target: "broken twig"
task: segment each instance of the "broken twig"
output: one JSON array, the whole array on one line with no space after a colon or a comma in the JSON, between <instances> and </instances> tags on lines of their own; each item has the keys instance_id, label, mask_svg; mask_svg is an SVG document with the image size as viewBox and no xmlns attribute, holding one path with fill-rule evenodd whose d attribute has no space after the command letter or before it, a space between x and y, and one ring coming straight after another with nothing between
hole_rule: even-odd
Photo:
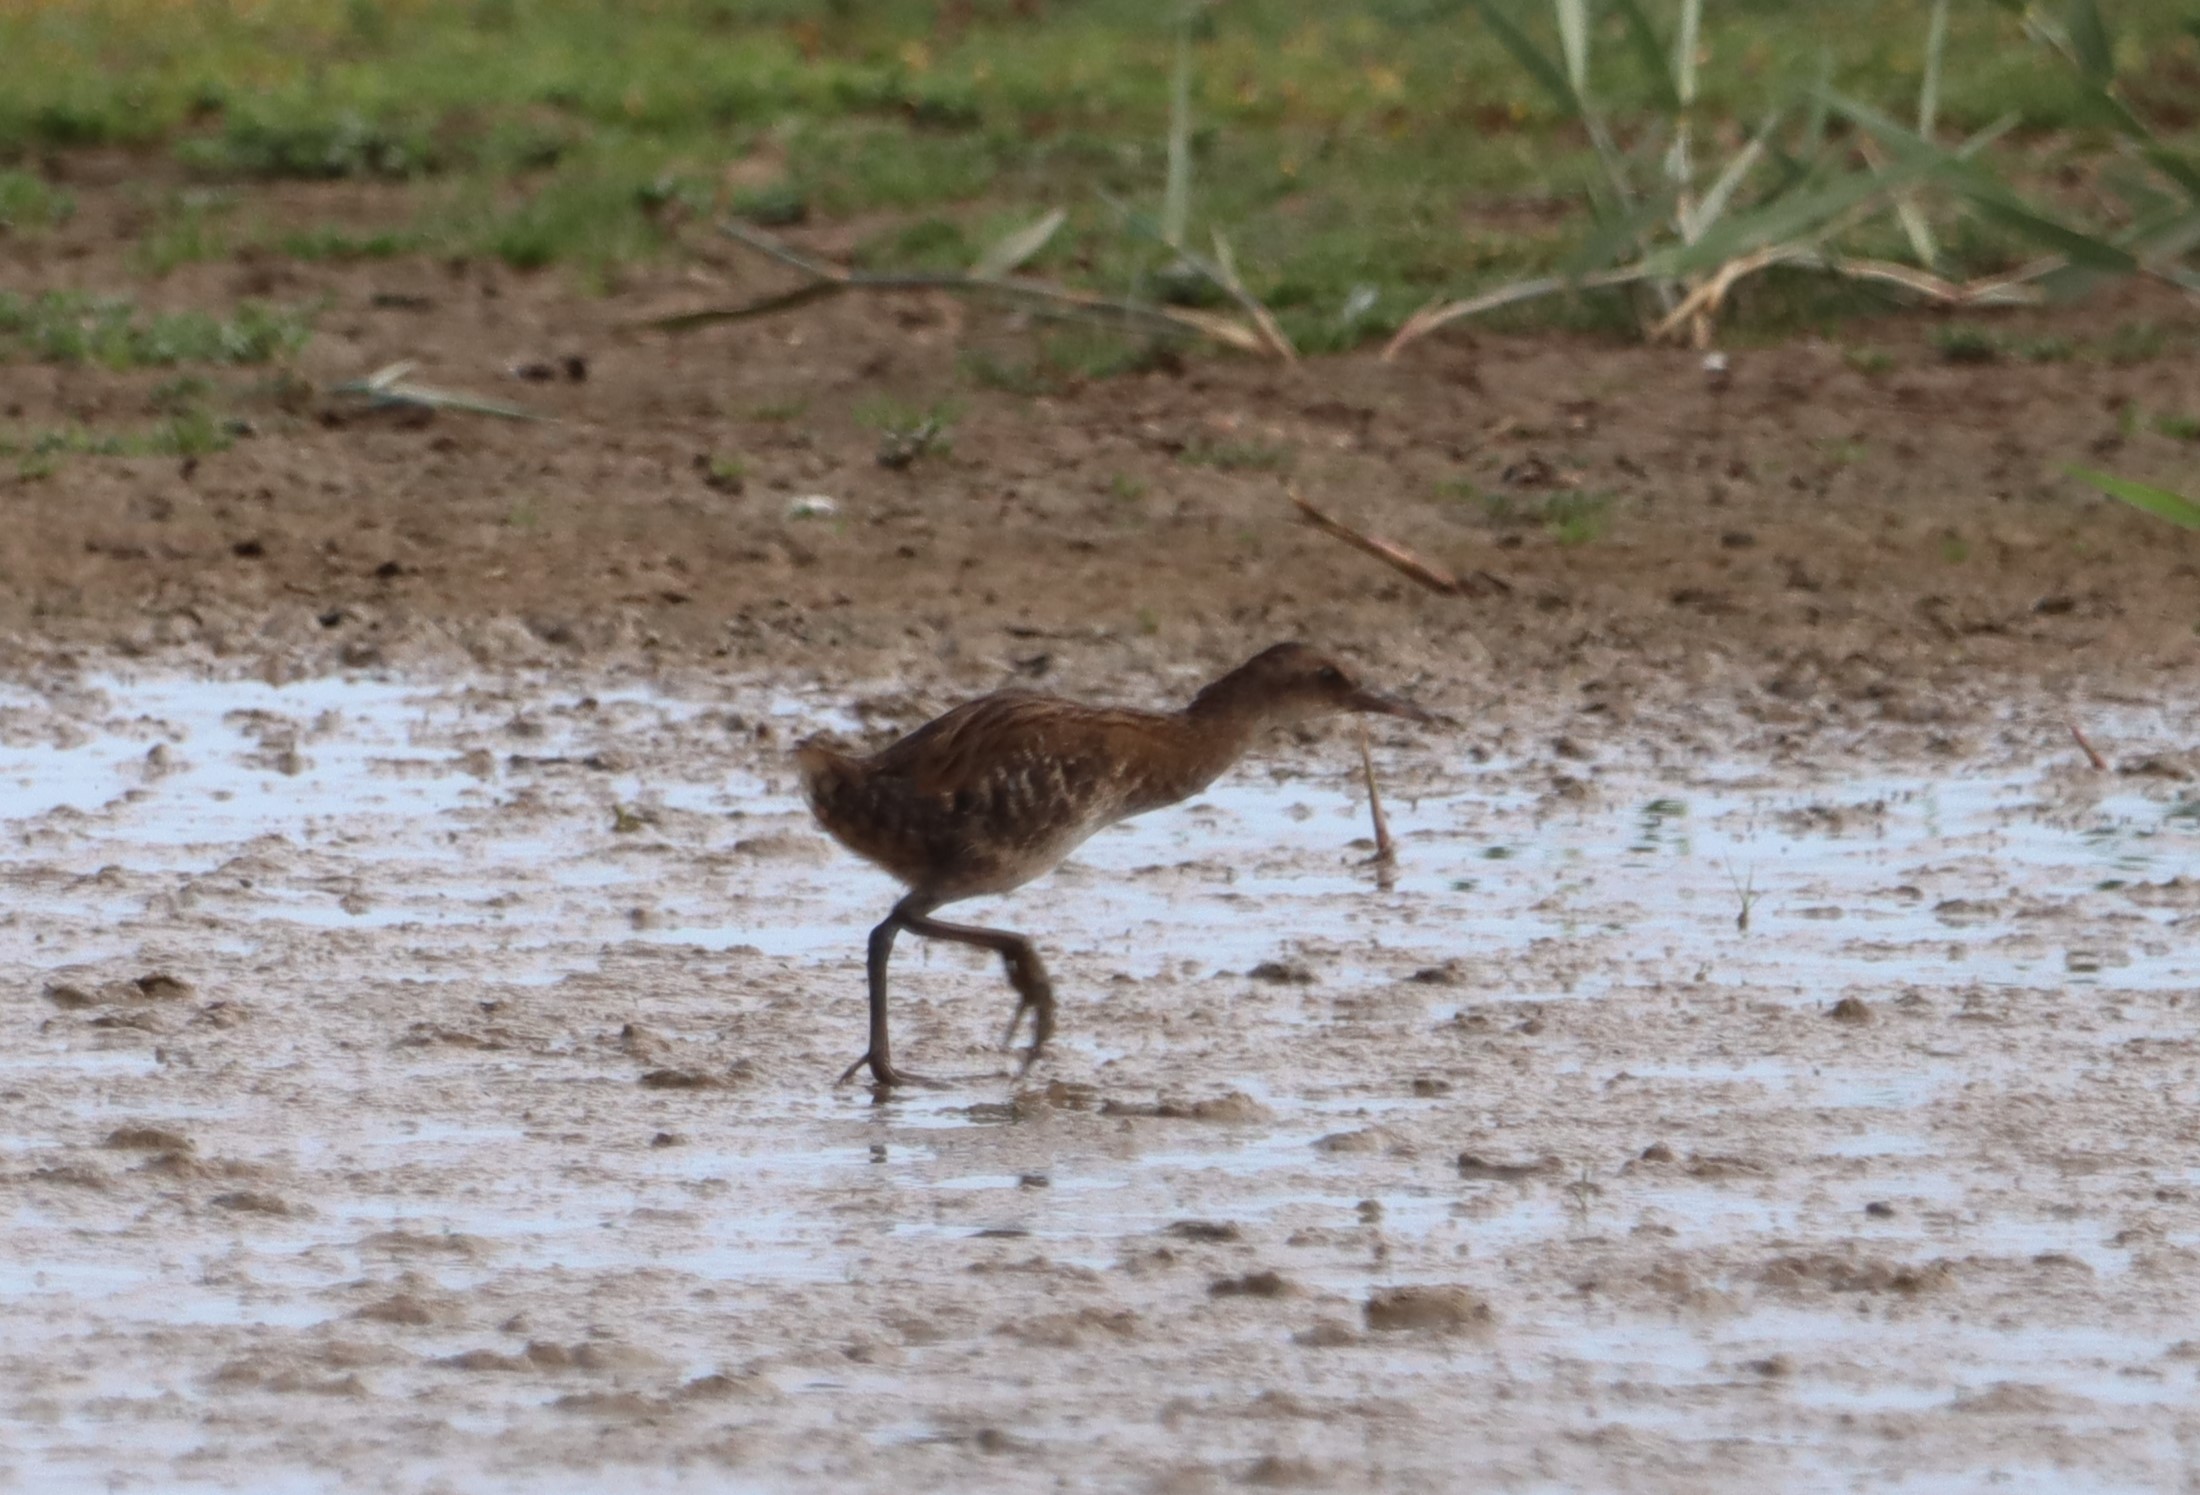
<instances>
[{"instance_id":1,"label":"broken twig","mask_svg":"<svg viewBox=\"0 0 2200 1495\"><path fill-rule=\"evenodd\" d=\"M1447 595L1480 595L1484 590L1511 591L1510 585L1486 572L1477 572L1465 580L1394 542L1359 532L1316 507L1290 485L1285 490L1296 507L1316 528L1388 564L1430 590Z\"/></svg>"}]
</instances>

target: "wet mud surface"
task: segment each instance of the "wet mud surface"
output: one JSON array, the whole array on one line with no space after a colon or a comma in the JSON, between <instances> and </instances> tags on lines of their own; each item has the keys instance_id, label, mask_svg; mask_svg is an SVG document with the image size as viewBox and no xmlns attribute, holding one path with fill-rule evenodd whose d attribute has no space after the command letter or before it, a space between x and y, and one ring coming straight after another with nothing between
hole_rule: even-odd
<instances>
[{"instance_id":1,"label":"wet mud surface","mask_svg":"<svg viewBox=\"0 0 2200 1495\"><path fill-rule=\"evenodd\" d=\"M951 682L820 688L809 676L603 667L250 680L110 664L22 671L0 691L0 1280L0 1482L20 1488L1129 1488L2163 1488L2184 1475L2200 1432L2199 788L2191 707L2133 697L2088 706L2106 772L2074 749L2059 704L2011 703L1852 727L1644 704L1623 715L1525 691L1451 735L1385 727L1374 744L1401 860L1387 887L1366 865L1366 810L1347 733L1280 739L1199 800L1100 836L1051 880L963 911L1034 935L1064 995L1057 1047L1023 1083L995 1042L1014 1001L992 964L909 940L897 960L896 1057L954 1083L885 1101L830 1082L862 1046L862 939L892 890L811 828L783 749L818 727L875 738L954 699ZM1436 679L1421 697L1457 711L1461 686Z\"/></svg>"}]
</instances>

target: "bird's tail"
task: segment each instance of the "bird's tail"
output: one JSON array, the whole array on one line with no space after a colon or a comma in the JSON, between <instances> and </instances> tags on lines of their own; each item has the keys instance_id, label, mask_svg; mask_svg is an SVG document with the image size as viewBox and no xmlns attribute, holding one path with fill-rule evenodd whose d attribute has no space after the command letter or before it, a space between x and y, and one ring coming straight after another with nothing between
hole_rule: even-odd
<instances>
[{"instance_id":1,"label":"bird's tail","mask_svg":"<svg viewBox=\"0 0 2200 1495\"><path fill-rule=\"evenodd\" d=\"M797 745L792 755L805 796L814 811L822 816L834 803L848 784L854 764L850 758L815 736Z\"/></svg>"}]
</instances>

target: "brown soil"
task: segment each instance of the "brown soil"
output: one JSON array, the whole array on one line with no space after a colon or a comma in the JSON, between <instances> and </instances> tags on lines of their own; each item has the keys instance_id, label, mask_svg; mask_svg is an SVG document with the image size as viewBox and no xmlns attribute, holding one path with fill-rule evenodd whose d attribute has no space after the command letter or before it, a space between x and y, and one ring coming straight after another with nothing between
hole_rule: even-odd
<instances>
[{"instance_id":1,"label":"brown soil","mask_svg":"<svg viewBox=\"0 0 2200 1495\"><path fill-rule=\"evenodd\" d=\"M350 1485L410 1489L1636 1489L2165 1487L2200 1443L2195 1407L2193 694L2199 539L2076 490L2067 462L2185 481L2194 452L2122 412L2200 411L2200 318L2132 292L2028 323L2076 339L2152 318L2169 351L2142 364L1946 364L1916 321L1856 330L1896 362L1868 377L1820 342L1738 350L1722 387L1687 353L1495 335L1285 368L1208 357L1034 399L972 387L958 355L1029 347L1030 333L939 300L839 305L672 341L622 327L777 283L732 263L634 276L603 299L485 265L192 267L140 291L161 306L332 298L300 365L317 390L409 357L423 381L524 402L556 424L360 409L222 374L257 433L199 462L74 458L42 481L0 480L0 785L0 1487ZM784 743L824 724L883 734L1007 677L1152 702L1281 635L1353 650L1373 680L1465 719L1455 735L1396 725L1376 741L1400 866L1378 882L1343 737L1282 740L1198 802L1098 838L1048 882L971 915L1032 932L1063 991L1062 1034L1024 1084L994 1043L1011 1004L993 963L910 940L895 964L896 1058L956 1083L883 1102L830 1083L862 1042L863 936L892 891L816 833L791 789ZM6 365L0 415L11 429L146 425L162 374ZM128 194L91 185L64 236L0 246L11 284L121 288ZM1436 596L1294 520L1278 472L1192 459L1284 450L1293 482L1330 510L1509 590ZM952 452L888 471L859 408L959 401ZM1569 489L1612 494L1608 528L1568 544L1522 512ZM375 193L273 193L268 212L336 201L371 222ZM524 382L506 367L571 355L588 377ZM2081 699L2106 772L2072 745L2064 712ZM741 455L740 492L705 462Z\"/></svg>"},{"instance_id":2,"label":"brown soil","mask_svg":"<svg viewBox=\"0 0 2200 1495\"><path fill-rule=\"evenodd\" d=\"M138 290L148 303L226 309L240 297L328 300L300 366L319 390L405 357L418 379L513 400L558 419L366 411L240 374L223 378L258 433L207 458L69 460L58 474L6 485L0 627L24 642L208 650L285 674L343 663L399 662L456 642L486 663L639 646L689 658L726 658L813 675L932 673L960 657L957 680L1060 666L1093 679L1163 663L1204 668L1289 633L1383 655L1461 686L1551 675L1898 713L1918 694L1998 680L2142 682L2192 661L2200 539L2120 507L2061 475L2073 462L2190 485L2200 451L2122 414L2200 411L2200 315L2190 304L2132 289L1999 324L2012 335L2097 342L2119 323L2149 322L2163 333L2149 361L1961 364L1944 361L1923 317L1851 328L1891 369L1859 373L1827 342L1805 339L1733 352L1731 379L1708 380L1695 354L1555 336L1441 338L1386 366L1369 353L1290 367L1207 356L1038 398L976 387L957 361L975 347L1012 359L1029 353L1031 332L945 298L850 301L677 338L625 330L648 314L736 300L784 284L783 272L710 248L712 266L625 276L611 295L580 295L562 274L518 275L492 264L301 265L274 259L187 267ZM6 245L6 277L23 287L129 288L116 245L141 215L142 192L82 187L80 215L61 233ZM4 419L20 430L149 424L148 396L169 374L18 365L5 372ZM1309 497L1347 518L1511 590L1472 601L1429 594L1294 519L1276 461ZM879 399L958 406L949 452L895 472L859 416ZM379 200L356 188L284 188L251 210L372 221ZM1611 497L1596 534L1565 544L1532 516L1549 495L1576 489ZM512 367L577 354L586 380L530 383ZM740 491L712 485L708 457L741 458ZM796 500L823 495L836 511L790 518ZM1447 479L1487 497L1444 498Z\"/></svg>"}]
</instances>

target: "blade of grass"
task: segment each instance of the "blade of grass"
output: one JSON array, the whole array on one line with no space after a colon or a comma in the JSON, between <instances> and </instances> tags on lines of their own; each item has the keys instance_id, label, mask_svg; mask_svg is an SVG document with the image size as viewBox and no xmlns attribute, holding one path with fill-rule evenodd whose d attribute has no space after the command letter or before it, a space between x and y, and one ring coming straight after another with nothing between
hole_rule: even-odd
<instances>
[{"instance_id":1,"label":"blade of grass","mask_svg":"<svg viewBox=\"0 0 2200 1495\"><path fill-rule=\"evenodd\" d=\"M1577 277L1547 276L1511 283L1468 298L1449 302L1433 301L1410 316L1385 347L1380 359L1385 362L1393 361L1406 346L1452 322L1492 310L1571 290L1610 288L1640 283L1651 278L1651 273L1638 265L1595 272Z\"/></svg>"},{"instance_id":2,"label":"blade of grass","mask_svg":"<svg viewBox=\"0 0 2200 1495\"><path fill-rule=\"evenodd\" d=\"M1937 245L1916 192L1905 190L1894 195L1894 206L1897 219L1911 247L1912 253L1921 265L1932 267L1941 263ZM1886 156L1867 136L1859 140L1859 149L1869 168L1876 174L1883 175L1887 168Z\"/></svg>"},{"instance_id":3,"label":"blade of grass","mask_svg":"<svg viewBox=\"0 0 2200 1495\"><path fill-rule=\"evenodd\" d=\"M1693 216L1699 233L1715 224L1726 212L1736 191L1752 169L1763 158L1767 141L1778 123L1780 115L1776 112L1728 163L1698 206Z\"/></svg>"},{"instance_id":4,"label":"blade of grass","mask_svg":"<svg viewBox=\"0 0 2200 1495\"><path fill-rule=\"evenodd\" d=\"M1939 102L1942 66L1946 40L1948 19L1948 0L1935 0L1929 23L1922 80L1920 88L1918 134L1929 142L1935 133Z\"/></svg>"},{"instance_id":5,"label":"blade of grass","mask_svg":"<svg viewBox=\"0 0 2200 1495\"><path fill-rule=\"evenodd\" d=\"M2141 155L2180 186L2196 204L2200 204L2200 161L2170 147L2158 144L2142 148Z\"/></svg>"},{"instance_id":6,"label":"blade of grass","mask_svg":"<svg viewBox=\"0 0 2200 1495\"><path fill-rule=\"evenodd\" d=\"M2069 474L2130 505L2187 529L2200 530L2200 502L2165 489L2089 469L2073 467L2066 469Z\"/></svg>"},{"instance_id":7,"label":"blade of grass","mask_svg":"<svg viewBox=\"0 0 2200 1495\"><path fill-rule=\"evenodd\" d=\"M1936 163L1934 175L1965 197L1981 214L2068 259L2073 265L2116 274L2135 274L2140 267L2136 258L2123 248L2050 219L2033 208L1976 160L1988 132L1973 137L1952 154L1912 133L1874 109L1835 94L1831 106L1873 136L1912 168L1924 161ZM1902 167L1894 167L1883 180L1892 181Z\"/></svg>"},{"instance_id":8,"label":"blade of grass","mask_svg":"<svg viewBox=\"0 0 2200 1495\"><path fill-rule=\"evenodd\" d=\"M989 248L973 266L970 273L975 279L992 280L1010 274L1027 262L1049 242L1066 220L1066 210L1055 208L1032 223L1005 235Z\"/></svg>"},{"instance_id":9,"label":"blade of grass","mask_svg":"<svg viewBox=\"0 0 2200 1495\"><path fill-rule=\"evenodd\" d=\"M1296 348L1265 305L1244 286L1239 276L1229 242L1217 228L1211 232L1215 254L1215 269L1219 271L1219 282L1251 320L1272 352L1289 364L1298 360Z\"/></svg>"},{"instance_id":10,"label":"blade of grass","mask_svg":"<svg viewBox=\"0 0 2200 1495\"><path fill-rule=\"evenodd\" d=\"M1672 54L1658 35L1640 0L1616 0L1639 64L1651 87L1653 106L1670 114L1679 112L1681 103L1672 72Z\"/></svg>"},{"instance_id":11,"label":"blade of grass","mask_svg":"<svg viewBox=\"0 0 2200 1495\"><path fill-rule=\"evenodd\" d=\"M1566 73L1534 44L1520 28L1491 0L1471 0L1486 24L1526 73L1547 92L1563 114L1572 118L1581 114L1582 100L1569 83Z\"/></svg>"},{"instance_id":12,"label":"blade of grass","mask_svg":"<svg viewBox=\"0 0 2200 1495\"><path fill-rule=\"evenodd\" d=\"M1925 163L1908 162L1893 166L1884 178L1856 171L1813 192L1794 192L1748 213L1731 216L1693 244L1670 245L1646 255L1636 268L1647 274L1674 276L1713 271L1727 262L1766 247L1804 243L1820 237L1849 214L1884 197L1894 189L1925 177L1931 168Z\"/></svg>"},{"instance_id":13,"label":"blade of grass","mask_svg":"<svg viewBox=\"0 0 2200 1495\"><path fill-rule=\"evenodd\" d=\"M2114 79L2113 45L2095 0L2071 0L2066 28L2073 56L2088 78L2097 84L2105 86Z\"/></svg>"},{"instance_id":14,"label":"blade of grass","mask_svg":"<svg viewBox=\"0 0 2200 1495\"><path fill-rule=\"evenodd\" d=\"M2067 258L2072 265L2115 274L2135 274L2141 269L2138 259L2127 250L2047 218L2014 199L1989 191L1966 193L1980 214L2033 240L2037 244Z\"/></svg>"},{"instance_id":15,"label":"blade of grass","mask_svg":"<svg viewBox=\"0 0 2200 1495\"><path fill-rule=\"evenodd\" d=\"M1170 248L1182 248L1188 224L1190 200L1191 82L1192 71L1191 26L1189 16L1179 26L1171 94L1171 107L1167 149L1167 173L1160 221L1162 241Z\"/></svg>"},{"instance_id":16,"label":"blade of grass","mask_svg":"<svg viewBox=\"0 0 2200 1495\"><path fill-rule=\"evenodd\" d=\"M1553 0L1565 68L1570 85L1577 96L1586 98L1589 43L1587 7L1583 0Z\"/></svg>"},{"instance_id":17,"label":"blade of grass","mask_svg":"<svg viewBox=\"0 0 2200 1495\"><path fill-rule=\"evenodd\" d=\"M1675 84L1680 104L1684 109L1693 105L1697 92L1697 56L1699 41L1701 7L1700 0L1682 0L1680 23L1675 45Z\"/></svg>"}]
</instances>

